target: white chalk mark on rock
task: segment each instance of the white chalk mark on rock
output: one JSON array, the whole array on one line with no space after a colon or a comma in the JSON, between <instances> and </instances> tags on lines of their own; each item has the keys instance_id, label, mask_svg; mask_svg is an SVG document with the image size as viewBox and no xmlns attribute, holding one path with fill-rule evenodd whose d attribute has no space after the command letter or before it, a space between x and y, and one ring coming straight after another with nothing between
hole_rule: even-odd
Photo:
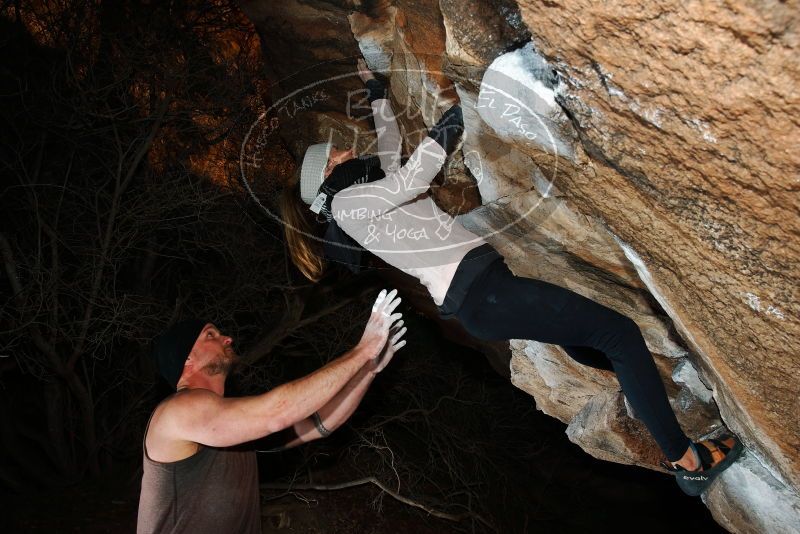
<instances>
[{"instance_id":1,"label":"white chalk mark on rock","mask_svg":"<svg viewBox=\"0 0 800 534\"><path fill-rule=\"evenodd\" d=\"M780 309L773 305L768 305L765 307L762 305L761 300L758 296L750 292L748 292L741 294L745 297L747 305L756 312L763 313L773 316L781 320L785 320L785 315Z\"/></svg>"}]
</instances>

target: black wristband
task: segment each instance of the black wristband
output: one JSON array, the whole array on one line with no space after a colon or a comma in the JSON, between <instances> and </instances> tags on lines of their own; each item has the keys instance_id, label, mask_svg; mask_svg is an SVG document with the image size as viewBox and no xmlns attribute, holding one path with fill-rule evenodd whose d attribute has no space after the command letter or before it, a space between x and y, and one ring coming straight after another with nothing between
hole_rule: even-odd
<instances>
[{"instance_id":1,"label":"black wristband","mask_svg":"<svg viewBox=\"0 0 800 534\"><path fill-rule=\"evenodd\" d=\"M314 412L312 415L312 419L314 423L316 428L322 437L326 437L330 435L331 431L325 427L318 412Z\"/></svg>"},{"instance_id":2,"label":"black wristband","mask_svg":"<svg viewBox=\"0 0 800 534\"><path fill-rule=\"evenodd\" d=\"M367 97L370 103L370 104L376 100L382 99L386 98L386 88L384 84L377 79L371 79L366 81L366 87L368 91Z\"/></svg>"}]
</instances>

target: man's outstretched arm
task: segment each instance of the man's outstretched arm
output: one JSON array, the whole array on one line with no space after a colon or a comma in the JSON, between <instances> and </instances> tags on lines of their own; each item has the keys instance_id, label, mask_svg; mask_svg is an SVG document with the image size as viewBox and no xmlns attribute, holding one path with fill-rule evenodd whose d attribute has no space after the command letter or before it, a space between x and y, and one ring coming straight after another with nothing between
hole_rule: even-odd
<instances>
[{"instance_id":1,"label":"man's outstretched arm","mask_svg":"<svg viewBox=\"0 0 800 534\"><path fill-rule=\"evenodd\" d=\"M401 318L401 314L392 314L400 301L394 290L388 294L383 290L375 304L360 342L353 349L309 375L282 385L260 395L238 398L224 398L208 390L194 389L176 394L164 416L167 420L164 425L168 438L194 442L217 447L225 447L253 440L284 429L307 418L324 406L367 364L379 356L388 339L391 326Z\"/></svg>"},{"instance_id":2,"label":"man's outstretched arm","mask_svg":"<svg viewBox=\"0 0 800 534\"><path fill-rule=\"evenodd\" d=\"M310 417L295 424L291 429L293 435L283 444L276 444L276 449L289 448L327 436L347 421L357 408L376 375L386 367L393 357L396 351L403 347L406 343L402 338L406 331L402 320L396 324L386 345L380 356L364 365L354 377L326 404Z\"/></svg>"}]
</instances>

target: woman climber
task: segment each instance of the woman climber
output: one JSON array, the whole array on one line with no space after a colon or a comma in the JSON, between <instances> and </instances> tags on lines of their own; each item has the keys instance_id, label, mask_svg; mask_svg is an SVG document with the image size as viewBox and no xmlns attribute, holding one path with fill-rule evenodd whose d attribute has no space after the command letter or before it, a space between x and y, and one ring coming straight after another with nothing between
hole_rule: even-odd
<instances>
[{"instance_id":1,"label":"woman climber","mask_svg":"<svg viewBox=\"0 0 800 534\"><path fill-rule=\"evenodd\" d=\"M357 270L361 264L361 253L364 249L416 278L428 289L443 318L456 317L470 335L483 340L524 339L559 345L578 363L615 372L624 394L638 418L646 425L668 461L661 464L674 475L683 492L697 496L742 453L741 441L732 436L693 442L682 431L671 407L653 359L634 320L574 292L547 282L513 275L497 251L436 206L427 190L449 154L455 150L463 131L461 108L456 104L446 111L405 163L400 159L401 137L384 85L376 79L363 60L358 60L359 77L365 82L377 133L377 155L355 156L354 149L340 150L325 142L307 148L297 182L283 193L282 208L288 245L293 262L312 282L320 279L327 259L343 263ZM321 243L315 236L325 233Z\"/></svg>"}]
</instances>

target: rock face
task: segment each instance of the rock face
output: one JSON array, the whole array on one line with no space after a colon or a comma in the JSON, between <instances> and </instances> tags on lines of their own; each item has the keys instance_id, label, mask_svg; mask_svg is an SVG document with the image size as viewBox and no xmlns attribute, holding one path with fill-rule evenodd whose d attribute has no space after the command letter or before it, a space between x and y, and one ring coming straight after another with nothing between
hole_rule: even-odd
<instances>
[{"instance_id":1,"label":"rock face","mask_svg":"<svg viewBox=\"0 0 800 534\"><path fill-rule=\"evenodd\" d=\"M351 139L367 151L374 137L354 103L364 87L355 75L355 59L363 54L372 68L389 76L392 99L409 153L444 109L460 98L467 131L463 147L437 180L434 195L441 206L500 250L515 273L562 285L636 320L665 380L670 399L687 434L696 439L729 428L745 442L749 451L702 497L719 523L734 532L800 532L800 298L797 281L800 276L800 94L800 5L796 2L627 2L471 0L398 0L394 2L252 0L242 5L261 33L267 63L273 67L274 100L315 90L326 97L281 118L279 133L298 158L307 145L329 135L345 144ZM612 374L577 365L558 346L512 340L511 381L534 397L538 408L568 424L568 437L598 458L658 469L655 445L627 405Z\"/></svg>"}]
</instances>

